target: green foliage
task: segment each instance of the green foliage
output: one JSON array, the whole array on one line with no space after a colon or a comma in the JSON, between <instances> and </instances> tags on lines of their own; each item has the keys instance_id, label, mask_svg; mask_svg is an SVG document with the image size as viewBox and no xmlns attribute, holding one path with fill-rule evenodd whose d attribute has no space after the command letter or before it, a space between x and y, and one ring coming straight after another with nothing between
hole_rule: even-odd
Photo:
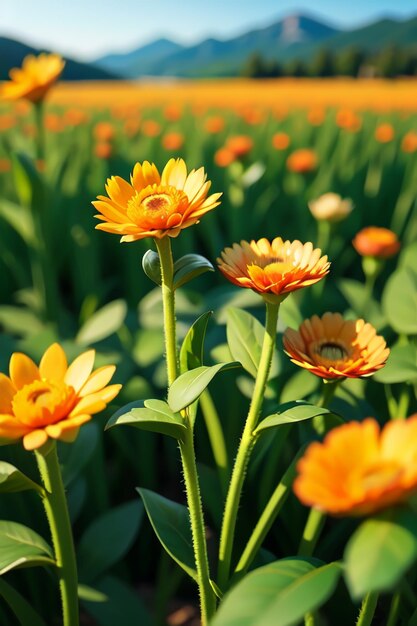
<instances>
[{"instance_id":1,"label":"green foliage","mask_svg":"<svg viewBox=\"0 0 417 626\"><path fill-rule=\"evenodd\" d=\"M0 576L13 569L27 567L55 565L52 549L50 547L41 536L29 528L19 523L8 521L0 521Z\"/></svg>"},{"instance_id":2,"label":"green foliage","mask_svg":"<svg viewBox=\"0 0 417 626\"><path fill-rule=\"evenodd\" d=\"M120 425L127 425L157 433L164 434L179 439L183 438L185 431L185 426L180 414L172 411L170 407L166 402L159 400L146 400L132 403L123 407L116 412L109 421L106 428L109 428Z\"/></svg>"}]
</instances>

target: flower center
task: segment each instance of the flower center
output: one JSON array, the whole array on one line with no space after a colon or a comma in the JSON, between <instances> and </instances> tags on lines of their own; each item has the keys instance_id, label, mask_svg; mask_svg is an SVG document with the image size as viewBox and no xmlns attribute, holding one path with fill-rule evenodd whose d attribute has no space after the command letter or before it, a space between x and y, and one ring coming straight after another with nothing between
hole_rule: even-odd
<instances>
[{"instance_id":1,"label":"flower center","mask_svg":"<svg viewBox=\"0 0 417 626\"><path fill-rule=\"evenodd\" d=\"M29 426L40 427L55 423L67 417L76 403L76 394L73 388L62 382L58 383L37 380L21 388L15 395L12 402L13 413L19 421Z\"/></svg>"},{"instance_id":2,"label":"flower center","mask_svg":"<svg viewBox=\"0 0 417 626\"><path fill-rule=\"evenodd\" d=\"M188 204L188 198L184 191L175 188L171 186L160 186L156 185L150 185L134 195L129 201L127 207L127 215L132 222L146 229L163 229L172 227L170 217L176 214L177 218L174 223L181 219Z\"/></svg>"},{"instance_id":3,"label":"flower center","mask_svg":"<svg viewBox=\"0 0 417 626\"><path fill-rule=\"evenodd\" d=\"M325 359L333 361L345 360L348 356L348 351L341 345L337 343L333 342L326 342L320 346L317 350L318 355Z\"/></svg>"},{"instance_id":4,"label":"flower center","mask_svg":"<svg viewBox=\"0 0 417 626\"><path fill-rule=\"evenodd\" d=\"M143 200L142 205L146 210L153 211L160 211L163 209L168 209L171 203L171 199L168 194L160 193L162 194L157 194L149 196Z\"/></svg>"}]
</instances>

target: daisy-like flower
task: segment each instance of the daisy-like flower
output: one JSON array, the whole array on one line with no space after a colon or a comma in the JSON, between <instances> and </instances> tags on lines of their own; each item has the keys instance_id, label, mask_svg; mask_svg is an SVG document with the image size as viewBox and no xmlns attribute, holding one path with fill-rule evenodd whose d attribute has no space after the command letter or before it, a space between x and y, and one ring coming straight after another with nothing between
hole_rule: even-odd
<instances>
[{"instance_id":1,"label":"daisy-like flower","mask_svg":"<svg viewBox=\"0 0 417 626\"><path fill-rule=\"evenodd\" d=\"M298 331L288 328L284 332L283 340L284 350L295 364L326 380L338 380L346 377L355 378L369 376L384 366L390 352L383 337L377 335L374 327L362 319L356 320L344 320L340 314L327 312L321 318L316 315L302 323Z\"/></svg>"},{"instance_id":2,"label":"daisy-like flower","mask_svg":"<svg viewBox=\"0 0 417 626\"><path fill-rule=\"evenodd\" d=\"M313 216L317 220L325 220L331 222L339 222L346 218L351 212L353 208L352 200L348 199L344 199L339 195L333 192L329 192L322 195L316 199L309 202L309 208Z\"/></svg>"},{"instance_id":3,"label":"daisy-like flower","mask_svg":"<svg viewBox=\"0 0 417 626\"><path fill-rule=\"evenodd\" d=\"M304 244L297 240L292 242L278 237L271 242L264 238L257 241L242 241L231 248L226 248L217 260L219 268L229 281L241 287L249 288L261 294L267 299L273 299L277 296L282 297L291 292L316 283L324 277L329 271L330 264L326 256L321 256L321 249L314 249L311 242Z\"/></svg>"},{"instance_id":4,"label":"daisy-like flower","mask_svg":"<svg viewBox=\"0 0 417 626\"><path fill-rule=\"evenodd\" d=\"M417 415L405 420L392 420L381 430L375 419L369 418L360 423L351 422L334 429L327 435L322 443L315 442L311 444L297 465L298 475L294 483L294 491L302 503L316 508L333 515L345 515L358 516L370 514L393 505L403 503L417 490Z\"/></svg>"},{"instance_id":5,"label":"daisy-like flower","mask_svg":"<svg viewBox=\"0 0 417 626\"><path fill-rule=\"evenodd\" d=\"M365 228L358 232L352 242L353 245L357 252L362 256L370 256L380 258L388 258L397 254L401 246L396 234L389 229L381 227L370 226Z\"/></svg>"},{"instance_id":6,"label":"daisy-like flower","mask_svg":"<svg viewBox=\"0 0 417 626\"><path fill-rule=\"evenodd\" d=\"M13 100L24 98L34 103L43 100L49 90L59 77L64 69L65 62L58 54L52 54L42 53L36 57L32 55L26 56L23 61L21 68L13 68L10 72L10 81L3 84L0 94L4 99Z\"/></svg>"},{"instance_id":7,"label":"daisy-like flower","mask_svg":"<svg viewBox=\"0 0 417 626\"><path fill-rule=\"evenodd\" d=\"M219 204L220 192L207 197L211 185L202 167L187 173L187 168L183 159L170 159L161 174L153 163L145 162L135 164L130 183L118 176L114 176L107 180L106 190L109 196L99 196L93 204L99 213L96 217L104 222L97 225L96 229L121 235L121 242L130 242L149 237L161 239L166 236L177 237L181 230L198 222L201 217Z\"/></svg>"},{"instance_id":8,"label":"daisy-like flower","mask_svg":"<svg viewBox=\"0 0 417 626\"><path fill-rule=\"evenodd\" d=\"M101 367L93 372L95 353L92 349L78 356L69 367L62 346L56 343L48 348L41 359L39 367L24 353L14 353L11 358L9 369L10 378L0 372L0 440L4 443L9 443L22 438L25 450L32 450L42 447L49 438L72 442L77 437L80 426L90 420L92 415L105 409L108 403L114 399L120 390L121 385L115 384L107 386L115 371L115 366L111 365Z\"/></svg>"}]
</instances>

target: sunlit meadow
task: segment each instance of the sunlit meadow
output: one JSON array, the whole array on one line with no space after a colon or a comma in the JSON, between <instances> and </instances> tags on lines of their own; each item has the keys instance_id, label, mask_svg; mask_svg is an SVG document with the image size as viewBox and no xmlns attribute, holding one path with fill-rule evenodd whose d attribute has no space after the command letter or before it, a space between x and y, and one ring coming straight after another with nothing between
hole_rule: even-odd
<instances>
[{"instance_id":1,"label":"sunlit meadow","mask_svg":"<svg viewBox=\"0 0 417 626\"><path fill-rule=\"evenodd\" d=\"M417 625L417 414L417 168L417 84L411 80L234 80L167 83L60 84L61 59L44 55L37 66L33 58L3 87L0 114L0 398L0 624L31 626L154 626L196 624L219 626L394 626Z\"/></svg>"}]
</instances>

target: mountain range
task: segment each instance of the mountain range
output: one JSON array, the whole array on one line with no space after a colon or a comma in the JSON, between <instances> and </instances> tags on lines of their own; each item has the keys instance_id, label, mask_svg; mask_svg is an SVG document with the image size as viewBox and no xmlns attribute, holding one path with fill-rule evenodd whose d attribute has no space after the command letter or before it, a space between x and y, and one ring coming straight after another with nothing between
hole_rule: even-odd
<instances>
[{"instance_id":1,"label":"mountain range","mask_svg":"<svg viewBox=\"0 0 417 626\"><path fill-rule=\"evenodd\" d=\"M299 14L289 16L268 26L251 30L238 36L225 40L210 38L190 46L185 46L163 37L126 53L114 53L83 63L67 58L63 79L70 80L97 79L101 80L118 78L133 79L148 76L165 77L169 76L194 78L202 77L235 76L239 74L248 57L255 52L260 53L264 58L282 62L311 59L322 47L337 52L354 47L360 48L367 52L377 52L389 46L396 46L400 49L417 49L417 16L405 20L384 18L356 29L342 30L306 15ZM0 80L6 79L9 69L19 65L26 54L36 54L40 51L7 37L0 37Z\"/></svg>"}]
</instances>

